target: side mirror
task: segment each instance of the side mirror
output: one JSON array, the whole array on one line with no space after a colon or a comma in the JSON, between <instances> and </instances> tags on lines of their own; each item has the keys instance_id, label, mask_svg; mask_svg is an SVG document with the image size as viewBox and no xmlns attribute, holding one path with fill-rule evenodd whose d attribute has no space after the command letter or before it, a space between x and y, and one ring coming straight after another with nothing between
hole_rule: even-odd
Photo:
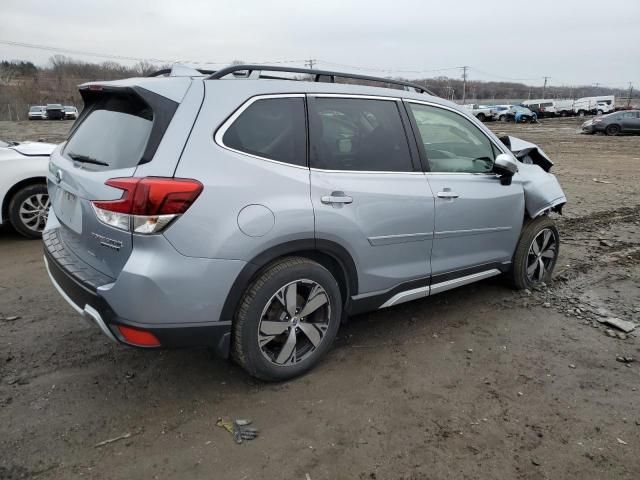
<instances>
[{"instance_id":1,"label":"side mirror","mask_svg":"<svg viewBox=\"0 0 640 480\"><path fill-rule=\"evenodd\" d=\"M518 170L517 161L513 159L510 155L504 154L500 154L496 157L493 168L493 172L500 176L501 184L506 185L510 185L513 176Z\"/></svg>"}]
</instances>

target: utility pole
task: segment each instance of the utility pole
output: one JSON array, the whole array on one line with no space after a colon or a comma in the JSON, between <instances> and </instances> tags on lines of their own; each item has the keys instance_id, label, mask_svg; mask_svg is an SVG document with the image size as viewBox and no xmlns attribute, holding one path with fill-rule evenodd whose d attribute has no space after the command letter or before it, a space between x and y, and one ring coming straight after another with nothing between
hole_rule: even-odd
<instances>
[{"instance_id":1,"label":"utility pole","mask_svg":"<svg viewBox=\"0 0 640 480\"><path fill-rule=\"evenodd\" d=\"M462 76L463 82L462 101L462 105L466 104L465 103L466 97L466 92L467 72L468 66L464 66L460 68L462 68L463 72Z\"/></svg>"},{"instance_id":2,"label":"utility pole","mask_svg":"<svg viewBox=\"0 0 640 480\"><path fill-rule=\"evenodd\" d=\"M317 60L313 59L310 59L305 62L305 66L310 67L308 68L313 69L315 63L317 63Z\"/></svg>"},{"instance_id":3,"label":"utility pole","mask_svg":"<svg viewBox=\"0 0 640 480\"><path fill-rule=\"evenodd\" d=\"M544 83L542 93L542 99L545 99L545 94L546 90L547 82L550 77L546 76L542 78L544 78Z\"/></svg>"},{"instance_id":4,"label":"utility pole","mask_svg":"<svg viewBox=\"0 0 640 480\"><path fill-rule=\"evenodd\" d=\"M627 108L630 108L630 104L633 90L633 87L632 82L629 82L629 90L628 97Z\"/></svg>"}]
</instances>

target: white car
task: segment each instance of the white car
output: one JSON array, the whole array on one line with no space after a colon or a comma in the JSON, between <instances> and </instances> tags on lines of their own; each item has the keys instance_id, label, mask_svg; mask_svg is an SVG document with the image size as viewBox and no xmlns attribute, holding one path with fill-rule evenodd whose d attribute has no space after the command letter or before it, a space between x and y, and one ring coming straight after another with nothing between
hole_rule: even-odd
<instances>
[{"instance_id":1,"label":"white car","mask_svg":"<svg viewBox=\"0 0 640 480\"><path fill-rule=\"evenodd\" d=\"M493 119L497 121L501 121L506 122L507 120L507 114L514 105L508 104L503 104L501 105L495 105L491 108L493 108Z\"/></svg>"},{"instance_id":2,"label":"white car","mask_svg":"<svg viewBox=\"0 0 640 480\"><path fill-rule=\"evenodd\" d=\"M69 119L76 120L78 116L78 111L76 107L72 106L64 106L64 109L65 119Z\"/></svg>"},{"instance_id":3,"label":"white car","mask_svg":"<svg viewBox=\"0 0 640 480\"><path fill-rule=\"evenodd\" d=\"M28 113L28 119L31 120L43 120L47 118L46 110L46 106L31 106Z\"/></svg>"},{"instance_id":4,"label":"white car","mask_svg":"<svg viewBox=\"0 0 640 480\"><path fill-rule=\"evenodd\" d=\"M49 156L57 145L39 142L6 142L0 141L0 204L1 208L0 225L9 222L17 232L28 238L40 238L47 219L49 204L46 180L48 169Z\"/></svg>"},{"instance_id":5,"label":"white car","mask_svg":"<svg viewBox=\"0 0 640 480\"><path fill-rule=\"evenodd\" d=\"M485 105L473 104L467 104L463 107L471 111L472 114L481 121L484 122L493 118L494 110L490 107Z\"/></svg>"}]
</instances>

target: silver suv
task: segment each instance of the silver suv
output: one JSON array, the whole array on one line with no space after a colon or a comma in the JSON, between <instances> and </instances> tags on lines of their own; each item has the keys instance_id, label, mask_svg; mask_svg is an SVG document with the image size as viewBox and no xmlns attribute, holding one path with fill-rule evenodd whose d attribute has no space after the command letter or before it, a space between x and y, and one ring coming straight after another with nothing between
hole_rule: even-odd
<instances>
[{"instance_id":1,"label":"silver suv","mask_svg":"<svg viewBox=\"0 0 640 480\"><path fill-rule=\"evenodd\" d=\"M540 149L511 137L501 140L463 109L407 82L312 70L243 65L208 74L180 67L151 77L84 84L79 88L85 105L68 138L52 153L47 181L53 208L44 233L45 259L52 282L69 304L116 342L144 348L206 346L232 358L254 376L270 380L286 379L306 372L327 353L342 321L349 315L389 307L504 273L518 289L549 281L558 255L559 235L549 214L567 201L555 177L547 171L553 165ZM387 84L386 88L334 82L344 78ZM278 78L273 71L297 74L298 78Z\"/></svg>"}]
</instances>

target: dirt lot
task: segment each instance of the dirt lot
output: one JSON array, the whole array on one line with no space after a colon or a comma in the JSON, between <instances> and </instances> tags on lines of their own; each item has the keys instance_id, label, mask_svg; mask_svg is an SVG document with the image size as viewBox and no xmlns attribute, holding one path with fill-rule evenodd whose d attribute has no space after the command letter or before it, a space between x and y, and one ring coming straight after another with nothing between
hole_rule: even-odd
<instances>
[{"instance_id":1,"label":"dirt lot","mask_svg":"<svg viewBox=\"0 0 640 480\"><path fill-rule=\"evenodd\" d=\"M43 267L40 241L24 241L8 229L0 230L0 317L19 316L16 320L0 320L0 479L31 477L53 479L197 478L218 479L640 479L640 362L622 363L617 356L640 358L640 339L633 334L624 336L596 321L604 315L640 322L640 137L579 136L578 119L545 121L538 125L491 124L491 128L541 144L556 162L555 170L570 200L559 223L563 242L554 284L533 292L513 292L497 278L416 302L354 318L341 330L334 349L319 367L305 377L281 385L256 382L230 363L212 359L207 351L142 352L114 345L80 319L50 285ZM69 122L0 123L0 138L61 139ZM215 422L220 417L251 417L262 432L257 440L238 446ZM126 434L130 437L96 448L99 442Z\"/></svg>"}]
</instances>

